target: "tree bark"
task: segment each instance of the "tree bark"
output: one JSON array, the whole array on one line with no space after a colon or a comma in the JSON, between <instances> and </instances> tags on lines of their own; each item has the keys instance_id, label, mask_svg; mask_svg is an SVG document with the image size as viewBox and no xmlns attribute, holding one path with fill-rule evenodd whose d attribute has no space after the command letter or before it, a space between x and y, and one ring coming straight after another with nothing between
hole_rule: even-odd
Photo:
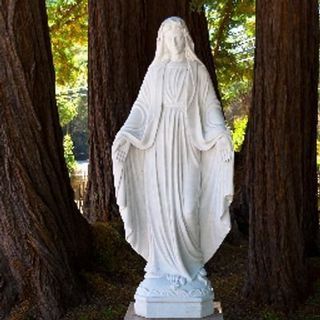
<instances>
[{"instance_id":1,"label":"tree bark","mask_svg":"<svg viewBox=\"0 0 320 320\"><path fill-rule=\"evenodd\" d=\"M308 245L305 231L310 230L310 224L317 227L316 176L316 149L317 99L319 44L318 5L317 0L257 0L256 52L253 101L249 124L249 132L248 181L250 201L249 268L246 293L258 302L269 303L284 309L293 309L308 292L308 282L306 270L305 256ZM311 242L316 232L316 227L310 236Z\"/></svg>"},{"instance_id":2,"label":"tree bark","mask_svg":"<svg viewBox=\"0 0 320 320\"><path fill-rule=\"evenodd\" d=\"M55 99L54 69L52 60L45 4L44 0L29 1L25 0L3 0L0 5L0 259L0 318L9 317L10 311L28 308L27 314L37 319L59 319L68 306L78 303L82 297L77 271L81 268L88 254L91 234L90 227L77 209L73 199L73 193L63 155L62 136Z\"/></svg>"},{"instance_id":3,"label":"tree bark","mask_svg":"<svg viewBox=\"0 0 320 320\"><path fill-rule=\"evenodd\" d=\"M90 222L107 221L118 216L118 209L115 204L111 156L111 146L116 133L124 122L136 97L146 71L154 56L157 32L162 21L169 16L177 15L185 19L195 42L195 48L200 59L206 64L216 86L216 80L209 40L206 20L203 12L191 12L189 0L159 0L149 1L135 0L129 1L121 0L117 1L107 0L96 1L92 0L89 3L89 130L90 134L89 143L90 164L89 169L89 179L84 207L85 215Z\"/></svg>"}]
</instances>

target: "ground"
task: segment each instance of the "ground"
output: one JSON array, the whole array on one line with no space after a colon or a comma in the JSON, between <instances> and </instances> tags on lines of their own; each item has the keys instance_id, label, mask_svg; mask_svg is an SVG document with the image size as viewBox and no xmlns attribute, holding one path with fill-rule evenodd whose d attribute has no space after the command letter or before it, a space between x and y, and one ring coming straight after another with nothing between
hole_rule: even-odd
<instances>
[{"instance_id":1,"label":"ground","mask_svg":"<svg viewBox=\"0 0 320 320\"><path fill-rule=\"evenodd\" d=\"M136 288L143 277L144 260L136 254L124 240L121 224L110 225L99 223L94 226L95 240L95 256L92 262L91 270L83 271L82 275L87 283L88 303L70 310L62 320L122 320L133 297ZM298 320L320 320L320 257L310 259L310 271L313 275L315 287L313 295L307 301L300 305L293 315L288 316L272 310L267 306L255 306L242 295L242 290L245 279L247 256L247 243L246 240L226 241L207 265L206 268L215 291L215 300L221 301L225 320L279 320L283 319Z\"/></svg>"},{"instance_id":2,"label":"ground","mask_svg":"<svg viewBox=\"0 0 320 320\"><path fill-rule=\"evenodd\" d=\"M133 299L135 291L139 283L143 278L145 261L131 249L124 239L122 224L118 223L112 225L104 223L98 223L93 226L94 232L94 257L91 262L90 268L81 272L81 282L85 285L84 289L87 294L86 303L69 310L61 320L123 320L129 304ZM320 257L310 258L308 262L310 266L310 274L313 278L314 289L312 294L307 301L302 302L293 315L287 315L274 311L268 306L256 306L242 295L242 289L245 282L248 246L246 240L241 237L233 238L229 237L206 266L207 271L215 292L215 300L222 302L224 320L320 320ZM10 315L9 320L36 320L29 313L32 308L27 301L23 301Z\"/></svg>"}]
</instances>

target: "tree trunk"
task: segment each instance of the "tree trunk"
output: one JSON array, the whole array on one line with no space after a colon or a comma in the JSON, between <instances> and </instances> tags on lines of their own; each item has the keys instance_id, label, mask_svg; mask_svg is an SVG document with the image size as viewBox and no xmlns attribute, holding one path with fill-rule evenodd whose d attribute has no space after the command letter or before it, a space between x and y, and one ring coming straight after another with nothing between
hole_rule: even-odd
<instances>
[{"instance_id":1,"label":"tree trunk","mask_svg":"<svg viewBox=\"0 0 320 320\"><path fill-rule=\"evenodd\" d=\"M249 254L249 269L246 293L258 302L271 303L283 309L293 309L307 293L307 282L305 258L305 233L311 223L315 227L316 211L316 138L317 114L318 56L318 4L316 0L257 0L256 53L253 102L249 124L249 181L250 211Z\"/></svg>"},{"instance_id":2,"label":"tree trunk","mask_svg":"<svg viewBox=\"0 0 320 320\"><path fill-rule=\"evenodd\" d=\"M101 221L108 221L118 215L118 210L115 204L111 156L111 146L116 133L124 122L136 97L146 71L154 56L157 32L162 21L167 17L177 15L185 19L195 42L195 46L198 56L206 64L215 85L216 80L209 40L206 20L203 12L191 12L189 0L159 0L149 1L135 0L129 1L121 0L117 1L107 0L96 1L92 0L89 3L89 129L90 133L89 144L90 154L89 179L85 202L85 215L90 222Z\"/></svg>"},{"instance_id":3,"label":"tree trunk","mask_svg":"<svg viewBox=\"0 0 320 320\"><path fill-rule=\"evenodd\" d=\"M64 160L62 142L62 132L59 124L55 96L54 70L52 60L45 4L44 0L31 1L25 0L5 0L0 3L0 259L0 318L5 318L10 312L28 309L27 314L37 319L59 319L68 306L79 302L82 296L76 271L81 268L89 250L91 232L88 224L76 208L66 166Z\"/></svg>"},{"instance_id":4,"label":"tree trunk","mask_svg":"<svg viewBox=\"0 0 320 320\"><path fill-rule=\"evenodd\" d=\"M244 236L247 240L249 232L249 205L248 182L248 155L249 157L248 148L248 130L246 130L245 140L240 151L235 153L235 160L234 183L234 196L233 201L230 207L230 212L232 219L232 221L236 222L238 230L240 231L242 236ZM231 232L234 231L234 227ZM249 119L250 122L250 116Z\"/></svg>"}]
</instances>

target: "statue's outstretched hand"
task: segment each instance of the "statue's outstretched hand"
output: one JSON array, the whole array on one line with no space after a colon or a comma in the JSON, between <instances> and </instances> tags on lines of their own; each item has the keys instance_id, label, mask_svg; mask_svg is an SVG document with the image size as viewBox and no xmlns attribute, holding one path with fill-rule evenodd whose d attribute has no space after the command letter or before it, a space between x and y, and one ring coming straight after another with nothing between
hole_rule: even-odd
<instances>
[{"instance_id":1,"label":"statue's outstretched hand","mask_svg":"<svg viewBox=\"0 0 320 320\"><path fill-rule=\"evenodd\" d=\"M217 145L218 151L220 154L222 161L227 162L228 162L232 159L233 155L233 147L231 142L229 138L225 136L223 136L217 141Z\"/></svg>"},{"instance_id":2,"label":"statue's outstretched hand","mask_svg":"<svg viewBox=\"0 0 320 320\"><path fill-rule=\"evenodd\" d=\"M123 137L116 139L116 141L114 143L115 153L115 157L117 161L121 162L125 162L129 150L130 144L130 142L124 138Z\"/></svg>"}]
</instances>

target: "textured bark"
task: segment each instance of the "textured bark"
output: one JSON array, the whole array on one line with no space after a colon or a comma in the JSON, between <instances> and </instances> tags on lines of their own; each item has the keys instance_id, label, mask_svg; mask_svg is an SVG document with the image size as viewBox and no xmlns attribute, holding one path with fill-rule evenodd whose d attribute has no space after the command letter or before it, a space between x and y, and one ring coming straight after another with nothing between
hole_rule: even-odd
<instances>
[{"instance_id":1,"label":"textured bark","mask_svg":"<svg viewBox=\"0 0 320 320\"><path fill-rule=\"evenodd\" d=\"M78 303L82 296L76 271L81 267L87 255L91 235L89 225L76 208L63 155L62 134L58 119L54 88L54 74L44 0L29 1L25 0L5 0L0 3L0 259L0 318L4 318L14 306L16 311L29 305L29 314L38 319L59 319L67 306Z\"/></svg>"},{"instance_id":2,"label":"textured bark","mask_svg":"<svg viewBox=\"0 0 320 320\"><path fill-rule=\"evenodd\" d=\"M235 152L235 160L234 183L234 198L232 203L230 207L230 211L232 220L236 222L238 229L241 233L242 236L248 237L249 233L249 210L248 177L249 169L247 164L249 155L248 148L249 141L248 136L248 129L247 131L245 140L243 144L240 152ZM231 230L231 234L232 232L235 230Z\"/></svg>"},{"instance_id":3,"label":"textured bark","mask_svg":"<svg viewBox=\"0 0 320 320\"><path fill-rule=\"evenodd\" d=\"M167 17L177 15L185 19L195 42L196 51L199 57L206 65L216 85L216 80L209 40L206 20L203 13L191 12L189 0L157 0L151 1L135 0L129 1L121 0L117 1L107 0L96 1L92 0L89 3L89 101L90 161L88 186L84 208L86 217L92 222L97 221L107 221L119 214L115 204L112 169L111 164L111 146L116 133L124 122L136 97L148 66L154 57L157 32L162 21Z\"/></svg>"},{"instance_id":4,"label":"textured bark","mask_svg":"<svg viewBox=\"0 0 320 320\"><path fill-rule=\"evenodd\" d=\"M316 227L316 157L317 94L318 76L318 5L316 0L257 0L256 53L253 104L249 125L249 190L250 200L249 271L246 292L257 301L271 303L282 308L291 309L307 294L307 277L305 260L306 230L310 230L309 224ZM310 235L314 237L316 230Z\"/></svg>"}]
</instances>

